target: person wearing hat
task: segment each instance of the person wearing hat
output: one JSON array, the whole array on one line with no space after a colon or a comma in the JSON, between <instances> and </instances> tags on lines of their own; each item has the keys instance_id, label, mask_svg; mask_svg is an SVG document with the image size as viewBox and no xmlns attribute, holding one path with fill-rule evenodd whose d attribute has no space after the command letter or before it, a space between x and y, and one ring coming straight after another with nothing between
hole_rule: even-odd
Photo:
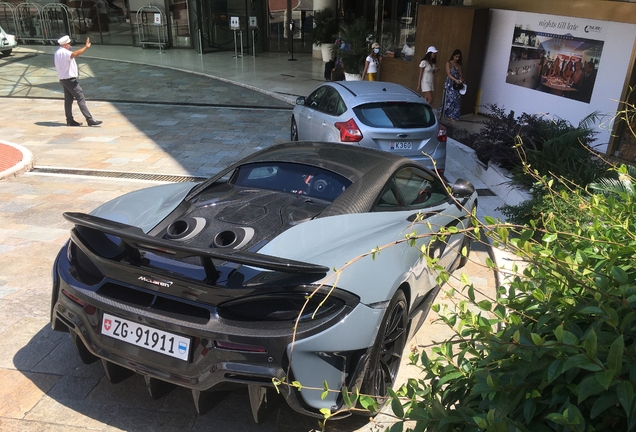
<instances>
[{"instance_id":1,"label":"person wearing hat","mask_svg":"<svg viewBox=\"0 0 636 432\"><path fill-rule=\"evenodd\" d=\"M362 81L366 78L370 81L378 81L378 78L382 57L379 53L380 49L379 43L375 42L372 45L372 49L370 54L366 58L365 62L365 66L362 75Z\"/></svg>"},{"instance_id":2,"label":"person wearing hat","mask_svg":"<svg viewBox=\"0 0 636 432\"><path fill-rule=\"evenodd\" d=\"M420 71L418 80L417 91L421 91L425 99L429 104L433 103L434 78L433 74L439 70L436 66L436 56L437 50L434 46L430 46L419 64Z\"/></svg>"},{"instance_id":3,"label":"person wearing hat","mask_svg":"<svg viewBox=\"0 0 636 432\"><path fill-rule=\"evenodd\" d=\"M54 61L59 80L64 90L64 103L67 126L80 126L83 124L74 120L72 112L72 108L73 100L77 100L81 112L86 119L88 126L96 126L102 124L102 121L95 120L87 108L83 91L78 81L78 67L75 58L83 54L91 46L90 39L87 37L84 47L71 52L71 38L66 35L57 40L60 46L54 55Z\"/></svg>"}]
</instances>

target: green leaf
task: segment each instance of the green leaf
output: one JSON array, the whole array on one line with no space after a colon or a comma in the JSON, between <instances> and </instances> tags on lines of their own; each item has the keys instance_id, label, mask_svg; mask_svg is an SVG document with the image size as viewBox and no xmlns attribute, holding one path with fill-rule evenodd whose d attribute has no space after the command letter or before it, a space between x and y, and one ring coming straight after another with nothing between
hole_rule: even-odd
<instances>
[{"instance_id":1,"label":"green leaf","mask_svg":"<svg viewBox=\"0 0 636 432\"><path fill-rule=\"evenodd\" d=\"M593 328L592 328L586 336L584 342L584 347L586 351L588 358L592 359L596 359L597 349L597 337L596 333Z\"/></svg>"},{"instance_id":2,"label":"green leaf","mask_svg":"<svg viewBox=\"0 0 636 432\"><path fill-rule=\"evenodd\" d=\"M548 244L552 242L558 238L557 234L553 233L547 233L547 234L543 236L542 240L543 242Z\"/></svg>"},{"instance_id":3,"label":"green leaf","mask_svg":"<svg viewBox=\"0 0 636 432\"><path fill-rule=\"evenodd\" d=\"M631 382L626 380L618 383L616 387L616 392L617 398L623 408L628 415L632 406L633 396L633 386Z\"/></svg>"},{"instance_id":4,"label":"green leaf","mask_svg":"<svg viewBox=\"0 0 636 432\"><path fill-rule=\"evenodd\" d=\"M360 405L364 408L372 412L377 412L378 406L377 401L373 398L367 395L361 395L360 398Z\"/></svg>"},{"instance_id":5,"label":"green leaf","mask_svg":"<svg viewBox=\"0 0 636 432\"><path fill-rule=\"evenodd\" d=\"M394 414L399 418L404 418L404 410L399 398L398 397L393 389L389 388L387 390L389 395L391 399L391 407L393 411Z\"/></svg>"},{"instance_id":6,"label":"green leaf","mask_svg":"<svg viewBox=\"0 0 636 432\"><path fill-rule=\"evenodd\" d=\"M525 243L533 237L535 233L533 230L524 230L521 235L520 238L521 242Z\"/></svg>"},{"instance_id":7,"label":"green leaf","mask_svg":"<svg viewBox=\"0 0 636 432\"><path fill-rule=\"evenodd\" d=\"M538 301L541 302L545 301L545 296L542 290L538 289L534 289L532 292L533 297Z\"/></svg>"},{"instance_id":8,"label":"green leaf","mask_svg":"<svg viewBox=\"0 0 636 432\"><path fill-rule=\"evenodd\" d=\"M473 420L479 428L481 428L485 430L488 426L488 422L483 418L477 416L473 416L472 418Z\"/></svg>"},{"instance_id":9,"label":"green leaf","mask_svg":"<svg viewBox=\"0 0 636 432\"><path fill-rule=\"evenodd\" d=\"M572 368L576 368L583 369L594 372L598 372L604 370L602 366L594 362L585 354L577 354L577 355L569 357L566 361L563 367L563 374Z\"/></svg>"},{"instance_id":10,"label":"green leaf","mask_svg":"<svg viewBox=\"0 0 636 432\"><path fill-rule=\"evenodd\" d=\"M531 338L534 344L538 346L540 346L544 344L543 338L538 334L536 333L531 333Z\"/></svg>"},{"instance_id":11,"label":"green leaf","mask_svg":"<svg viewBox=\"0 0 636 432\"><path fill-rule=\"evenodd\" d=\"M550 383L559 376L563 373L562 368L563 364L562 360L556 359L558 360L553 361L548 368L548 376L547 374L548 383Z\"/></svg>"},{"instance_id":12,"label":"green leaf","mask_svg":"<svg viewBox=\"0 0 636 432\"><path fill-rule=\"evenodd\" d=\"M610 347L607 362L608 369L612 370L616 375L620 374L622 369L622 358L624 350L624 342L623 335L619 335L614 341Z\"/></svg>"},{"instance_id":13,"label":"green leaf","mask_svg":"<svg viewBox=\"0 0 636 432\"><path fill-rule=\"evenodd\" d=\"M483 300L478 303L479 308L485 311L490 311L492 307L492 305L490 301L486 300Z\"/></svg>"},{"instance_id":14,"label":"green leaf","mask_svg":"<svg viewBox=\"0 0 636 432\"><path fill-rule=\"evenodd\" d=\"M403 432L403 426L404 426L403 422L396 422L398 423L394 423L390 428L390 432Z\"/></svg>"},{"instance_id":15,"label":"green leaf","mask_svg":"<svg viewBox=\"0 0 636 432\"><path fill-rule=\"evenodd\" d=\"M465 285L469 285L470 283L470 281L468 275L466 273L462 273L460 276L460 281Z\"/></svg>"},{"instance_id":16,"label":"green leaf","mask_svg":"<svg viewBox=\"0 0 636 432\"><path fill-rule=\"evenodd\" d=\"M353 405L351 401L349 393L346 386L343 386L341 391L343 398L343 400L347 407L353 407Z\"/></svg>"},{"instance_id":17,"label":"green leaf","mask_svg":"<svg viewBox=\"0 0 636 432\"><path fill-rule=\"evenodd\" d=\"M612 382L614 376L614 372L611 368L600 372L597 372L594 376L598 383L606 390L608 390L610 385Z\"/></svg>"},{"instance_id":18,"label":"green leaf","mask_svg":"<svg viewBox=\"0 0 636 432\"><path fill-rule=\"evenodd\" d=\"M592 406L590 413L590 418L593 419L607 409L615 405L618 401L616 395L612 395L604 394L596 399L596 400Z\"/></svg>"},{"instance_id":19,"label":"green leaf","mask_svg":"<svg viewBox=\"0 0 636 432\"><path fill-rule=\"evenodd\" d=\"M496 390L494 382L491 374L488 374L486 381L489 388Z\"/></svg>"},{"instance_id":20,"label":"green leaf","mask_svg":"<svg viewBox=\"0 0 636 432\"><path fill-rule=\"evenodd\" d=\"M411 420L420 421L424 421L429 420L430 416L427 410L418 406L413 407L408 414L408 418Z\"/></svg>"},{"instance_id":21,"label":"green leaf","mask_svg":"<svg viewBox=\"0 0 636 432\"><path fill-rule=\"evenodd\" d=\"M598 394L604 393L604 389L597 379L596 375L590 375L584 378L578 386L578 398L577 403L580 404L586 399L590 396Z\"/></svg>"},{"instance_id":22,"label":"green leaf","mask_svg":"<svg viewBox=\"0 0 636 432\"><path fill-rule=\"evenodd\" d=\"M585 266L588 264L589 260L587 255L582 251L577 249L575 258L578 265Z\"/></svg>"},{"instance_id":23,"label":"green leaf","mask_svg":"<svg viewBox=\"0 0 636 432\"><path fill-rule=\"evenodd\" d=\"M326 419L330 418L332 414L330 409L328 408L322 408L319 410L323 415L325 419Z\"/></svg>"},{"instance_id":24,"label":"green leaf","mask_svg":"<svg viewBox=\"0 0 636 432\"><path fill-rule=\"evenodd\" d=\"M611 274L614 279L621 284L625 284L629 283L629 278L627 274L622 268L614 266L611 270Z\"/></svg>"}]
</instances>

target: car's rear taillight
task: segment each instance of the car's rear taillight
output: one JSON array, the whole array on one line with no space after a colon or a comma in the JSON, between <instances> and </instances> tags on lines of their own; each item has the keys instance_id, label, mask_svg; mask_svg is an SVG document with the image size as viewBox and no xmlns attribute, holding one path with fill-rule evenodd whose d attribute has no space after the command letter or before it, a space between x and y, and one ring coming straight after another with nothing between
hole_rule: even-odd
<instances>
[{"instance_id":1,"label":"car's rear taillight","mask_svg":"<svg viewBox=\"0 0 636 432\"><path fill-rule=\"evenodd\" d=\"M439 125L439 129L437 134L437 138L439 142L447 142L447 131L445 126L441 125Z\"/></svg>"},{"instance_id":2,"label":"car's rear taillight","mask_svg":"<svg viewBox=\"0 0 636 432\"><path fill-rule=\"evenodd\" d=\"M361 141L363 137L362 133L353 119L351 119L346 122L337 122L333 125L340 131L340 140L343 142L357 142Z\"/></svg>"}]
</instances>

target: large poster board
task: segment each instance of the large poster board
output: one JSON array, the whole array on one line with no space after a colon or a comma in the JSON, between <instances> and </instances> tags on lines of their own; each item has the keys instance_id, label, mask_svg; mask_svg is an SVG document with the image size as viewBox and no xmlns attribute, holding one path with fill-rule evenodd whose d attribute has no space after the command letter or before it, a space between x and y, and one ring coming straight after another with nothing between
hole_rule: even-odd
<instances>
[{"instance_id":1,"label":"large poster board","mask_svg":"<svg viewBox=\"0 0 636 432\"><path fill-rule=\"evenodd\" d=\"M487 114L489 103L519 114L542 114L567 120L576 125L592 113L598 113L596 150L603 151L610 139L611 119L617 110L631 66L631 56L635 49L636 24L623 23L514 11L491 9L486 53L484 57L478 111ZM586 64L592 69L585 88L575 86L572 70L576 71L578 62L583 72Z\"/></svg>"},{"instance_id":2,"label":"large poster board","mask_svg":"<svg viewBox=\"0 0 636 432\"><path fill-rule=\"evenodd\" d=\"M506 81L508 83L521 86L586 103L590 102L595 83L603 49L604 41L595 39L574 36L571 32L578 29L578 25L565 21L555 22L551 20L542 20L534 25L517 23L514 30L512 41ZM601 31L603 27L596 26L597 33Z\"/></svg>"}]
</instances>

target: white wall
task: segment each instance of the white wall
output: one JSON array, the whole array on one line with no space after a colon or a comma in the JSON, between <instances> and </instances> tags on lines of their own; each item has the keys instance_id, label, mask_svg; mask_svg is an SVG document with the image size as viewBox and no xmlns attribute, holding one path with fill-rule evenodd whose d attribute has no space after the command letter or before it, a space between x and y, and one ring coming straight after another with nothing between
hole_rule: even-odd
<instances>
[{"instance_id":1,"label":"white wall","mask_svg":"<svg viewBox=\"0 0 636 432\"><path fill-rule=\"evenodd\" d=\"M481 93L479 112L486 114L485 104L495 104L508 110L513 110L517 116L524 112L530 114L538 114L543 113L562 118L577 126L581 119L595 111L606 116L596 125L599 132L596 143L598 150L605 152L610 138L610 127L608 123L618 107L618 100L620 99L636 37L636 25L604 21L492 9L490 13L490 26L482 76L480 85ZM595 84L590 104L508 83L506 81L515 24L530 24L533 30L562 35L569 33L575 37L604 41ZM544 25L550 21L556 23L566 22L571 29L560 29Z\"/></svg>"}]
</instances>

